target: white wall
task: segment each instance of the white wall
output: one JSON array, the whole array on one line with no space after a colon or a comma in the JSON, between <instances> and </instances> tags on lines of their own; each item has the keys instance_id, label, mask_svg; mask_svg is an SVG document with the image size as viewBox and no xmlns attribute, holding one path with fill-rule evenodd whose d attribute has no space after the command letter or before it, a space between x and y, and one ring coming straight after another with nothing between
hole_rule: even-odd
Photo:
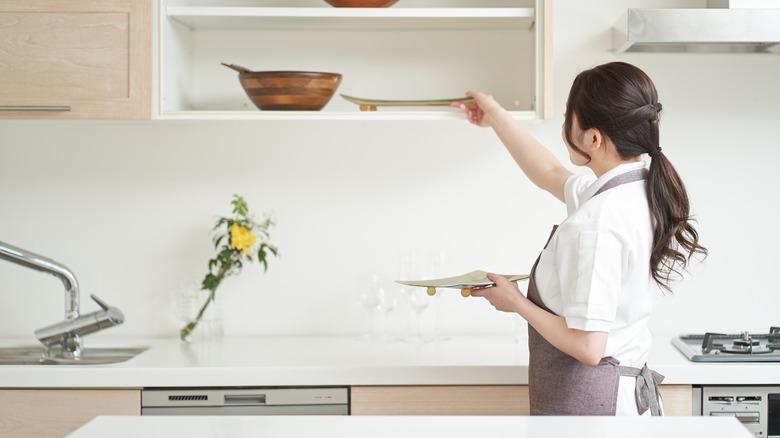
<instances>
[{"instance_id":1,"label":"white wall","mask_svg":"<svg viewBox=\"0 0 780 438\"><path fill-rule=\"evenodd\" d=\"M228 213L231 194L240 192L255 211L274 211L279 223L271 238L283 254L263 276L260 266L248 266L240 276L227 280L217 293L224 303L228 334L315 333L358 333L364 318L354 298L359 275L368 271L395 278L401 252L441 250L445 257L445 275L480 269L511 273L528 272L551 226L566 215L563 206L528 183L491 132L470 126L464 121L418 122L153 122L1 122L0 132L0 240L57 259L75 272L82 287L82 311L95 309L88 296L91 292L122 309L128 321L106 336L175 336L181 323L173 317L172 297L183 277L201 277L212 254L209 232L215 216ZM709 259L669 297L659 297L652 325L654 329L675 332L762 330L780 323L780 299L774 281L780 236L772 221L780 212L777 174L780 55L642 54L613 55L609 50L609 30L628 2L556 0L554 13L555 81L555 120L526 126L563 160L567 158L559 135L564 103L570 82L579 71L606 61L623 60L644 68L656 82L665 109L662 118L662 147L687 182L703 243L711 250ZM56 278L3 262L0 266L0 336L32 337L33 330L62 318L63 288ZM453 290L440 299L440 319L444 332L512 333L514 322L510 316L496 313L481 300L463 300ZM632 6L649 7L676 3L650 0L633 2ZM395 316L400 328L404 311Z\"/></svg>"}]
</instances>

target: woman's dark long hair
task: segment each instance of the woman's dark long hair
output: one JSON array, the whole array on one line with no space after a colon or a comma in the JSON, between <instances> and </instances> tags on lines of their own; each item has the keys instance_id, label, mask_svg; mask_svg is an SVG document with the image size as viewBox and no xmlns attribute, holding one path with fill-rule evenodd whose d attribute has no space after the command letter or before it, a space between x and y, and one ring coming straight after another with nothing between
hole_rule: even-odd
<instances>
[{"instance_id":1,"label":"woman's dark long hair","mask_svg":"<svg viewBox=\"0 0 780 438\"><path fill-rule=\"evenodd\" d=\"M626 159L637 157L645 153L652 156L646 186L648 202L654 225L653 245L650 260L650 269L653 279L662 287L671 292L670 282L673 276L679 276L695 253L706 258L708 250L699 243L699 237L689 213L689 199L684 185L679 175L671 163L661 151L659 140L659 115L662 108L653 82L643 71L632 65L621 62L612 62L581 72L575 79L568 96L564 128L565 138L574 151L588 159L589 155L576 146L572 138L572 123L576 114L580 130L597 129L612 140L620 156Z\"/></svg>"}]
</instances>

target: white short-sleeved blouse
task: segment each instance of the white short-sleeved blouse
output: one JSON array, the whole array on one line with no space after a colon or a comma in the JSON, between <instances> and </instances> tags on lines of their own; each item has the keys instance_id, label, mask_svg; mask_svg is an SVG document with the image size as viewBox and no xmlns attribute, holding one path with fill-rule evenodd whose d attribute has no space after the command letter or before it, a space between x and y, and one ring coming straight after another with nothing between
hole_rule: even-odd
<instances>
[{"instance_id":1,"label":"white short-sleeved blouse","mask_svg":"<svg viewBox=\"0 0 780 438\"><path fill-rule=\"evenodd\" d=\"M609 189L594 197L594 193L609 180L617 175L647 166L642 161L617 166L597 179L592 175L574 175L567 180L564 190L568 216L559 226L546 248L542 251L535 274L536 286L543 301L550 310L563 317L570 328L588 331L601 331L609 333L605 355L614 357L625 366L642 367L647 361L651 344L651 337L647 324L652 308L652 298L659 289L651 277L649 266L652 241L652 224L645 192L645 181L632 182ZM618 405L618 414L636 415L632 378L621 377Z\"/></svg>"}]
</instances>

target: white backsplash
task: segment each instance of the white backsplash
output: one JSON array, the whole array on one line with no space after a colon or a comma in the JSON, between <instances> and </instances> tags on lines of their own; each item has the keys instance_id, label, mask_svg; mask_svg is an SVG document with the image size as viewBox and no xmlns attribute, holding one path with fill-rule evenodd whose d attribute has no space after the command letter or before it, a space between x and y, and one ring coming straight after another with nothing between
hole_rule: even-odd
<instances>
[{"instance_id":1,"label":"white backsplash","mask_svg":"<svg viewBox=\"0 0 780 438\"><path fill-rule=\"evenodd\" d=\"M81 284L82 310L94 310L91 292L123 310L128 321L105 336L176 336L181 323L175 319L172 296L185 278L201 278L213 253L208 233L216 216L229 213L231 195L241 193L255 212L274 211L279 223L271 235L282 255L270 261L267 275L260 266L247 266L240 276L227 279L218 291L226 317L227 334L359 334L364 318L355 296L359 277L367 272L395 278L401 253L442 251L445 276L478 269L509 273L528 272L551 226L565 217L565 207L527 182L491 131L468 126L465 121L405 122L0 122L0 240L36 252L65 264L75 272ZM774 219L780 214L778 124L780 55L611 54L609 30L625 6L618 0L595 2L557 0L554 11L555 119L526 125L563 160L568 159L559 134L569 84L579 71L603 62L622 60L641 66L656 81L662 104L662 147L687 184L703 241L711 255L670 297L659 297L651 325L655 330L675 332L762 330L780 323L780 295L775 292L776 250L780 241ZM64 292L56 278L0 261L0 335L32 337L32 330L62 319ZM442 333L515 333L513 316L494 312L483 300L462 298L455 290L436 300ZM390 315L396 331L403 331L408 309L401 307ZM434 306L422 313L426 331L434 326ZM641 1L631 7L668 6L670 2Z\"/></svg>"}]
</instances>

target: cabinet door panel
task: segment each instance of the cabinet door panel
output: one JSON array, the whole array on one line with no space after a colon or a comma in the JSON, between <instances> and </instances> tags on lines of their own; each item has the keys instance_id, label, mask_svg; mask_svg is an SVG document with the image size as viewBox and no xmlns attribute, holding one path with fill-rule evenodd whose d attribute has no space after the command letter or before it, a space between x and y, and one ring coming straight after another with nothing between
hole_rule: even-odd
<instances>
[{"instance_id":1,"label":"cabinet door panel","mask_svg":"<svg viewBox=\"0 0 780 438\"><path fill-rule=\"evenodd\" d=\"M73 99L96 98L128 98L128 58L129 42L127 14L115 13L96 13L92 14L64 12L42 13L11 12L0 15L0 33L5 47L0 53L0 64L10 72L0 76L0 97L10 100L23 96L27 98L65 102Z\"/></svg>"},{"instance_id":2,"label":"cabinet door panel","mask_svg":"<svg viewBox=\"0 0 780 438\"><path fill-rule=\"evenodd\" d=\"M108 0L100 2L85 0L58 2L35 0L11 0L0 3L0 110L0 118L11 119L35 118L68 119L149 119L151 115L151 0ZM57 111L39 111L40 107L64 107Z\"/></svg>"},{"instance_id":3,"label":"cabinet door panel","mask_svg":"<svg viewBox=\"0 0 780 438\"><path fill-rule=\"evenodd\" d=\"M351 387L351 415L357 415L529 415L527 386L518 386L379 386Z\"/></svg>"},{"instance_id":4,"label":"cabinet door panel","mask_svg":"<svg viewBox=\"0 0 780 438\"><path fill-rule=\"evenodd\" d=\"M99 415L140 415L140 390L103 390L59 389L0 389L0 436L65 436Z\"/></svg>"},{"instance_id":5,"label":"cabinet door panel","mask_svg":"<svg viewBox=\"0 0 780 438\"><path fill-rule=\"evenodd\" d=\"M692 385L661 385L659 386L664 406L664 412L666 416L692 416Z\"/></svg>"},{"instance_id":6,"label":"cabinet door panel","mask_svg":"<svg viewBox=\"0 0 780 438\"><path fill-rule=\"evenodd\" d=\"M528 386L369 386L351 387L351 415L529 415ZM692 385L661 385L660 390L664 402L665 416L690 416L692 412Z\"/></svg>"}]
</instances>

